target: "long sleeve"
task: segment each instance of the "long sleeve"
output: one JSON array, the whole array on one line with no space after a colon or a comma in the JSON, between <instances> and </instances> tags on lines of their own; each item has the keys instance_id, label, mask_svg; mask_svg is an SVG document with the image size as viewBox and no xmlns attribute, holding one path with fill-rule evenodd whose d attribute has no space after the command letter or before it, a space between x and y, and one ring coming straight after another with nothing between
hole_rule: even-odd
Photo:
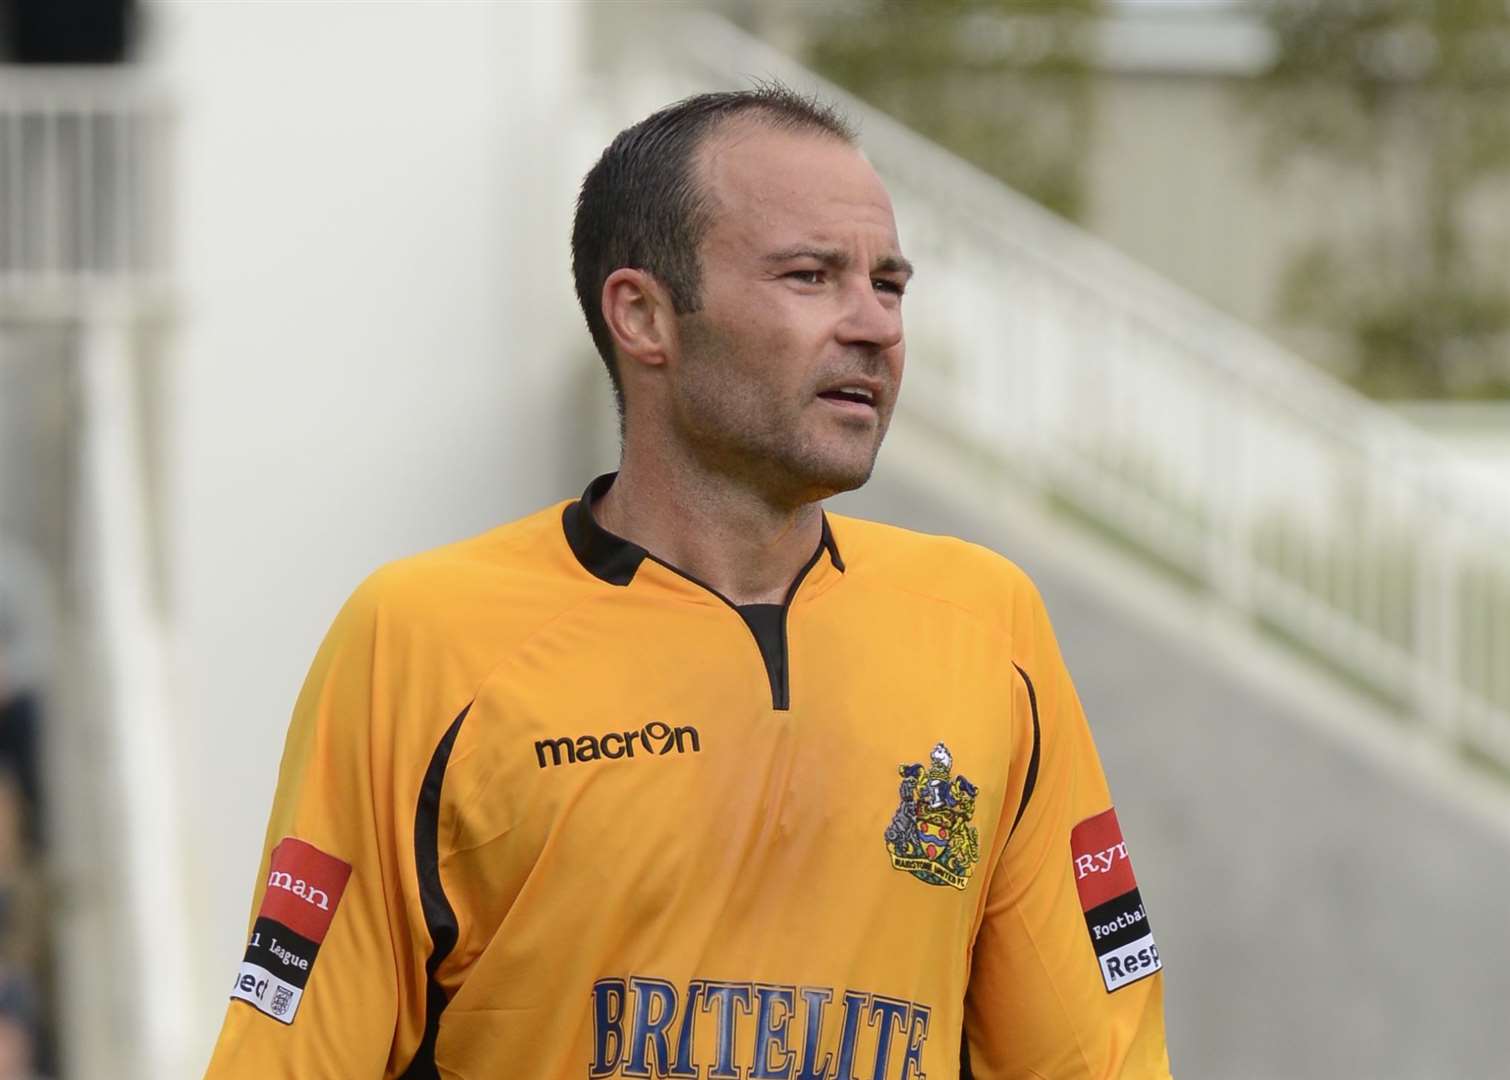
<instances>
[{"instance_id":1,"label":"long sleeve","mask_svg":"<svg viewBox=\"0 0 1510 1080\"><path fill-rule=\"evenodd\" d=\"M973 1080L1113 1078L1156 1080L1170 1076L1164 1033L1162 967L1090 730L1035 590L1015 621L1013 662L1019 681L1014 709L1028 763L1023 796L993 878L973 952L966 1006L965 1052Z\"/></svg>"},{"instance_id":2,"label":"long sleeve","mask_svg":"<svg viewBox=\"0 0 1510 1080\"><path fill-rule=\"evenodd\" d=\"M405 917L392 901L400 830L392 819L394 805L376 776L374 743L380 743L387 703L378 669L377 606L369 588L359 591L340 614L317 656L297 704L288 733L253 902L247 948L233 984L226 1018L206 1076L212 1080L296 1076L302 1079L376 1080L388 1071L403 994L399 973L408 967L393 935Z\"/></svg>"}]
</instances>

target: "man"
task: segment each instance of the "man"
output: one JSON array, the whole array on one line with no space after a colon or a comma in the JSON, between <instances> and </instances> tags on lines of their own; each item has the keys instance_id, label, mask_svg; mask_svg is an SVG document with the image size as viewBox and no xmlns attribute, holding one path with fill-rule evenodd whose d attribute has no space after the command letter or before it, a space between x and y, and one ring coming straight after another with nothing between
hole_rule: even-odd
<instances>
[{"instance_id":1,"label":"man","mask_svg":"<svg viewBox=\"0 0 1510 1080\"><path fill-rule=\"evenodd\" d=\"M971 545L823 514L820 500L866 481L896 401L903 365L901 302L909 277L886 192L839 117L778 87L684 100L620 134L584 181L572 242L579 298L620 400L622 467L575 499L472 540L382 569L348 602L316 660L293 720L271 820L252 928L210 1077L641 1077L863 1080L943 1078L1166 1076L1159 961L1089 734L1035 590L1013 565Z\"/></svg>"}]
</instances>

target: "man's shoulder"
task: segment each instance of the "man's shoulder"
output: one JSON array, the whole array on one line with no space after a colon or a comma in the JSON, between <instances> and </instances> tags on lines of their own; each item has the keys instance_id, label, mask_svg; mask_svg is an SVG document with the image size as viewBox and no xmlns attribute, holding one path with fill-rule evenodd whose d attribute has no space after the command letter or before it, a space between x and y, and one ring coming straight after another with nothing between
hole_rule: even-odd
<instances>
[{"instance_id":1,"label":"man's shoulder","mask_svg":"<svg viewBox=\"0 0 1510 1080\"><path fill-rule=\"evenodd\" d=\"M346 607L363 620L376 619L408 632L449 636L461 631L501 635L527 630L573 602L583 582L560 528L564 501L469 538L392 561L374 570L356 590Z\"/></svg>"},{"instance_id":2,"label":"man's shoulder","mask_svg":"<svg viewBox=\"0 0 1510 1080\"><path fill-rule=\"evenodd\" d=\"M569 568L570 551L565 542L562 524L564 500L473 536L395 560L380 568L373 576L390 588L421 587L428 588L456 579L470 585L480 580L519 575L534 577Z\"/></svg>"},{"instance_id":3,"label":"man's shoulder","mask_svg":"<svg viewBox=\"0 0 1510 1080\"><path fill-rule=\"evenodd\" d=\"M830 525L847 571L858 581L948 603L996 624L1010 624L1018 614L1040 607L1042 601L1030 577L1012 560L986 547L953 536L932 534L859 518L829 514Z\"/></svg>"}]
</instances>

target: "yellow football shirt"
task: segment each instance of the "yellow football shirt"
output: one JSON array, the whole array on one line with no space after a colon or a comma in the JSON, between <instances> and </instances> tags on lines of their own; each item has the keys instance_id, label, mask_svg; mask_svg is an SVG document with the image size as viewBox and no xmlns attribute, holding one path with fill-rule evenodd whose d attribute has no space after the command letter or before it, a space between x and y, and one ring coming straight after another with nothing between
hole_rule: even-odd
<instances>
[{"instance_id":1,"label":"yellow football shirt","mask_svg":"<svg viewBox=\"0 0 1510 1080\"><path fill-rule=\"evenodd\" d=\"M498 1078L667 1077L718 1080L910 1080L1167 1076L1160 962L1089 731L1035 588L1011 562L972 544L829 515L821 544L781 604L736 608L712 590L598 526L588 507L613 481L598 478L581 499L376 572L347 603L318 653L289 727L247 942L209 1078Z\"/></svg>"}]
</instances>

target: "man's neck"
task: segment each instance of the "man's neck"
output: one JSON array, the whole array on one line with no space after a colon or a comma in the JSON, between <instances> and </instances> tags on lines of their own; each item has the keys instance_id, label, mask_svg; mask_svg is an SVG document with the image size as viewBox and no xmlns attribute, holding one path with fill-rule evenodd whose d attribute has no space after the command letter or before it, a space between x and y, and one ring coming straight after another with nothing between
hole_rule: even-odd
<instances>
[{"instance_id":1,"label":"man's neck","mask_svg":"<svg viewBox=\"0 0 1510 1080\"><path fill-rule=\"evenodd\" d=\"M790 585L813 554L822 538L822 516L818 502L791 508L773 506L754 491L734 481L688 469L639 467L627 453L610 490L590 510L601 526L712 587L736 605L783 602Z\"/></svg>"}]
</instances>

